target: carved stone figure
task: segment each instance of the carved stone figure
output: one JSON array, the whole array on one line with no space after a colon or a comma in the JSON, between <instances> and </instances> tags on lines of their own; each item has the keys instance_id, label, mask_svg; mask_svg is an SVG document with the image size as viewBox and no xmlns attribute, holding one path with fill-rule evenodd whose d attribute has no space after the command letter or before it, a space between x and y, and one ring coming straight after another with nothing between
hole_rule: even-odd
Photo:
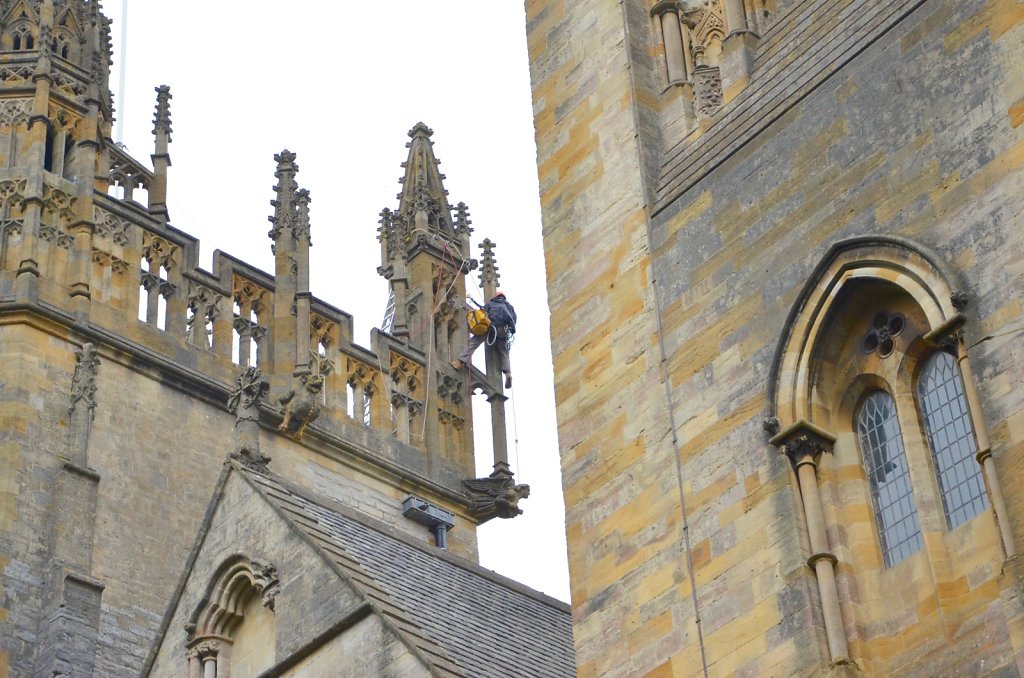
<instances>
[{"instance_id":1,"label":"carved stone figure","mask_svg":"<svg viewBox=\"0 0 1024 678\"><path fill-rule=\"evenodd\" d=\"M510 475L497 472L486 478L463 480L463 485L468 489L467 493L472 501L471 511L482 523L495 517L507 519L523 514L523 510L518 508L518 502L522 499L528 498L530 494L530 486L526 484L516 484L514 478Z\"/></svg>"},{"instance_id":2,"label":"carved stone figure","mask_svg":"<svg viewBox=\"0 0 1024 678\"><path fill-rule=\"evenodd\" d=\"M277 430L290 436L296 440L300 440L307 425L319 416L321 409L321 394L324 382L322 377L314 375L300 377L303 388L301 394L293 389L278 400L285 407L284 418Z\"/></svg>"},{"instance_id":3,"label":"carved stone figure","mask_svg":"<svg viewBox=\"0 0 1024 678\"><path fill-rule=\"evenodd\" d=\"M90 419L94 414L96 403L95 395L96 391L96 378L100 361L95 346L90 343L85 343L80 350L76 351L77 362L71 386L71 403L69 407L69 413L73 413L80 400L90 412Z\"/></svg>"},{"instance_id":4,"label":"carved stone figure","mask_svg":"<svg viewBox=\"0 0 1024 678\"><path fill-rule=\"evenodd\" d=\"M262 604L272 611L274 610L275 602L277 596L280 592L280 586L277 568L272 564L262 564L254 561L252 562L253 574L253 584L259 594L261 594Z\"/></svg>"},{"instance_id":5,"label":"carved stone figure","mask_svg":"<svg viewBox=\"0 0 1024 678\"><path fill-rule=\"evenodd\" d=\"M237 388L229 394L228 409L236 415L235 432L236 446L232 456L247 461L252 461L265 466L271 458L261 455L259 448L259 404L269 389L269 383L260 370L254 367L249 367L238 377Z\"/></svg>"}]
</instances>

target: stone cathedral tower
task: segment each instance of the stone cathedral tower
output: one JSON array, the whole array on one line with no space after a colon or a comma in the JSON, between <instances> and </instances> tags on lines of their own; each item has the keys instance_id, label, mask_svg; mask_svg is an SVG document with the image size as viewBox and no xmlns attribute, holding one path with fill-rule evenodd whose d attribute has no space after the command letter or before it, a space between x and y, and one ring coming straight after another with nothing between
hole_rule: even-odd
<instances>
[{"instance_id":1,"label":"stone cathedral tower","mask_svg":"<svg viewBox=\"0 0 1024 678\"><path fill-rule=\"evenodd\" d=\"M526 6L575 629L580 676L1019 675L1024 672L1024 615L1020 542L1024 535L1024 204L1024 5L1015 0L526 0Z\"/></svg>"},{"instance_id":2,"label":"stone cathedral tower","mask_svg":"<svg viewBox=\"0 0 1024 678\"><path fill-rule=\"evenodd\" d=\"M465 204L450 208L426 125L414 126L397 210L382 213L380 272L391 282L395 311L390 326L373 332L369 348L354 344L352 318L310 290L310 194L299 186L297 156L286 150L277 155L269 234L275 269L269 274L218 250L211 272L198 267L199 242L173 226L167 205L172 130L170 88L157 87L152 168L111 142L110 27L96 0L0 0L0 676L247 675L287 675L299 663L314 674L394 670L406 675L569 675L572 671L571 634L566 607L477 566L476 526L495 517L515 517L529 488L516 484L504 452L503 391L493 372L452 370L448 357L462 348L465 277L479 266L470 255L470 220ZM491 411L495 441L495 473L475 479L471 402L482 393ZM482 283L497 279L491 244L487 244Z\"/></svg>"}]
</instances>

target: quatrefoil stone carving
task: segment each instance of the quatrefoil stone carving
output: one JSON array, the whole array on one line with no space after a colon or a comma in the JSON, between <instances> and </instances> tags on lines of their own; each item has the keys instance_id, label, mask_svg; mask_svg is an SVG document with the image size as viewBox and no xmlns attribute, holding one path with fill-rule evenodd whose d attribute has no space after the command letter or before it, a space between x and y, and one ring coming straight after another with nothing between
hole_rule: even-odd
<instances>
[{"instance_id":1,"label":"quatrefoil stone carving","mask_svg":"<svg viewBox=\"0 0 1024 678\"><path fill-rule=\"evenodd\" d=\"M882 358L886 358L891 355L895 347L895 337L899 335L905 327L906 323L905 317L898 313L890 313L884 309L875 314L872 320L871 325L862 342L862 350L868 354L876 352Z\"/></svg>"}]
</instances>

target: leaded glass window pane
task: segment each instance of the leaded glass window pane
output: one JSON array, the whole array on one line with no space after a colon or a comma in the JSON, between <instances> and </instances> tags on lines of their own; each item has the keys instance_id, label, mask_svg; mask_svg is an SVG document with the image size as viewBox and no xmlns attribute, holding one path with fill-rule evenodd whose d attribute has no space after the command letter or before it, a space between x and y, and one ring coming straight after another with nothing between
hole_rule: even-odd
<instances>
[{"instance_id":1,"label":"leaded glass window pane","mask_svg":"<svg viewBox=\"0 0 1024 678\"><path fill-rule=\"evenodd\" d=\"M977 447L963 389L962 379L954 357L944 352L937 352L930 357L922 370L918 384L918 395L938 479L948 528L953 529L987 509L987 498L980 467L975 458Z\"/></svg>"},{"instance_id":2,"label":"leaded glass window pane","mask_svg":"<svg viewBox=\"0 0 1024 678\"><path fill-rule=\"evenodd\" d=\"M916 506L911 489L908 467L894 401L885 391L874 391L863 401L856 414L856 426L861 450L867 472L881 546L886 567L894 565L921 548L923 544Z\"/></svg>"}]
</instances>

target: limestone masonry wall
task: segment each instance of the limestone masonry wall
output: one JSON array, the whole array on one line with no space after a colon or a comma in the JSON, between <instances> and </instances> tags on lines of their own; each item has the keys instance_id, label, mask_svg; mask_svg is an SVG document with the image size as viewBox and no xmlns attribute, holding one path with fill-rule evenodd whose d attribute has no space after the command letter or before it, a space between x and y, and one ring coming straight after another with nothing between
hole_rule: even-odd
<instances>
[{"instance_id":1,"label":"limestone masonry wall","mask_svg":"<svg viewBox=\"0 0 1024 678\"><path fill-rule=\"evenodd\" d=\"M844 241L873 236L855 251L866 261L884 261L890 248L930 253L947 287L932 290L957 323L981 406L970 414L988 433L995 474L1002 482L1009 533L1024 536L1024 496L1015 480L1024 468L1024 364L1020 339L1024 313L1024 59L1024 9L1012 0L893 2L794 2L778 9L754 41L749 74L708 117L681 121L676 99L694 96L684 85L666 84L659 4L582 2L527 0L527 11L574 613L580 676L709 675L798 675L858 669L869 675L977 675L1022 669L1018 567L991 506L953 531L946 526L913 389L900 393L900 383L912 384L936 324L886 282L843 289L827 342L807 352L824 366L801 384L813 397L804 416L837 438L815 462L828 558L834 558L838 610L823 610L822 576L805 513L808 488L761 428L766 417L776 417L772 380L788 374L795 356L778 354L793 319L801 317L820 264ZM860 370L889 375L869 383L895 391L921 526L922 549L889 568L881 560L870 493L852 419ZM864 362L858 343L879 303L905 308L910 326L890 362ZM854 667L836 656L835 618ZM662 382L660 340L664 341L669 397Z\"/></svg>"},{"instance_id":2,"label":"limestone masonry wall","mask_svg":"<svg viewBox=\"0 0 1024 678\"><path fill-rule=\"evenodd\" d=\"M267 162L278 183L268 197L275 271L267 273L218 250L209 271L199 268L199 242L173 226L167 207L171 133L170 89L157 87L152 170L112 141L113 102L109 91L110 25L95 0L47 0L23 3L0 0L0 410L0 676L125 675L139 671L204 515L220 468L228 455L275 471L434 545L439 525L448 526L447 548L474 561L477 557L476 526L496 516L500 496L506 518L516 515L513 497L528 492L514 481L505 450L504 405L500 374L453 368L447 362L464 348L465 277L479 265L470 255L470 217L466 204L449 205L426 124L413 126L398 209L381 212L381 269L395 296L391 324L372 333L368 348L354 343L352 317L317 297L309 287L310 194L298 185L296 155L285 150ZM495 473L468 488L475 475L471 403L473 394L486 395L495 443ZM403 501L411 495L430 503L444 519L430 526L403 516ZM497 285L494 244L487 241L481 269L484 285Z\"/></svg>"}]
</instances>

